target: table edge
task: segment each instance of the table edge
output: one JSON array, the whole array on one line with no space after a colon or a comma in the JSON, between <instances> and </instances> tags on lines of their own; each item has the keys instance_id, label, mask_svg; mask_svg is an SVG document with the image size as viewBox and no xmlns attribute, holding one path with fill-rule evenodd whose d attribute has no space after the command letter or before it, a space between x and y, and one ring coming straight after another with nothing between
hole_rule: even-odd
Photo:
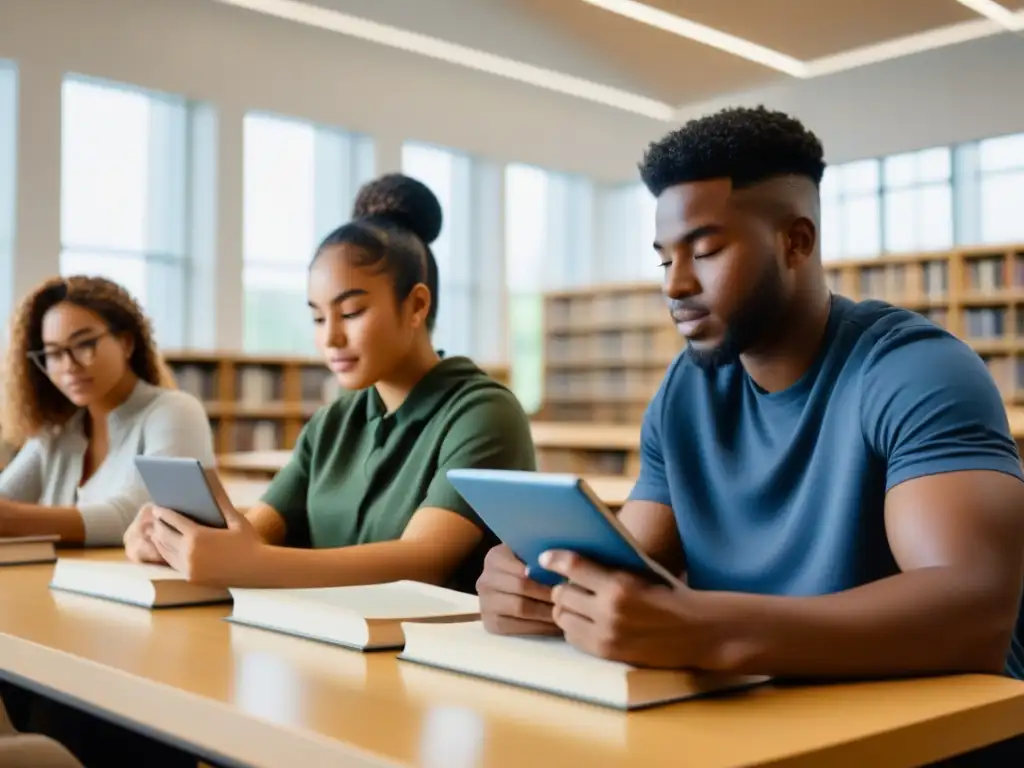
<instances>
[{"instance_id":1,"label":"table edge","mask_svg":"<svg viewBox=\"0 0 1024 768\"><path fill-rule=\"evenodd\" d=\"M0 678L32 690L220 764L250 768L281 766L280 758L299 760L306 764L336 768L394 768L401 764L315 732L259 718L225 702L206 697L6 633L0 633ZM153 700L157 697L158 705L146 708L143 718L135 699Z\"/></svg>"}]
</instances>

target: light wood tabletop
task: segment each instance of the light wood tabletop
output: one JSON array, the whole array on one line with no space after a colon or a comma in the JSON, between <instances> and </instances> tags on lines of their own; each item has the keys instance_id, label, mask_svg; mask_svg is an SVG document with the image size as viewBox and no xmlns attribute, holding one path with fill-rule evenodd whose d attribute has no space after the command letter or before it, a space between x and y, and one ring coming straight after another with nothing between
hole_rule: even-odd
<instances>
[{"instance_id":1,"label":"light wood tabletop","mask_svg":"<svg viewBox=\"0 0 1024 768\"><path fill-rule=\"evenodd\" d=\"M253 505L258 501L269 484L272 473L252 468L248 472L233 465L229 467L222 464L219 468L221 482L233 503L239 510ZM583 477L598 497L612 509L618 509L626 501L635 483L633 478L618 476L587 475ZM268 458L254 455L250 467L267 466L260 461L269 462ZM247 457L247 454L233 454L238 457ZM276 453L288 454L288 452L269 452Z\"/></svg>"},{"instance_id":2,"label":"light wood tabletop","mask_svg":"<svg viewBox=\"0 0 1024 768\"><path fill-rule=\"evenodd\" d=\"M400 662L389 652L367 654L226 623L227 606L152 611L50 590L51 565L0 567L0 674L189 749L210 762L250 766L405 766L487 768L528 765L589 766L767 766L791 768L918 765L1024 733L1024 683L989 675L805 687L770 686L719 698L691 701L627 714L561 698ZM120 551L68 552L68 557L121 558Z\"/></svg>"},{"instance_id":3,"label":"light wood tabletop","mask_svg":"<svg viewBox=\"0 0 1024 768\"><path fill-rule=\"evenodd\" d=\"M531 422L531 430L535 446L539 449L564 449L620 451L635 451L639 449L640 426L624 424L601 424L558 422L536 422ZM225 471L244 473L276 473L290 460L291 450L271 450L220 454L217 458L219 468Z\"/></svg>"},{"instance_id":4,"label":"light wood tabletop","mask_svg":"<svg viewBox=\"0 0 1024 768\"><path fill-rule=\"evenodd\" d=\"M221 454L217 456L217 468L219 472L242 475L271 476L280 471L288 462L292 455L292 450L249 451Z\"/></svg>"},{"instance_id":5,"label":"light wood tabletop","mask_svg":"<svg viewBox=\"0 0 1024 768\"><path fill-rule=\"evenodd\" d=\"M639 448L640 438L640 424L609 424L531 421L531 432L536 447L540 449L551 448L562 448L582 450L607 450L634 451Z\"/></svg>"},{"instance_id":6,"label":"light wood tabletop","mask_svg":"<svg viewBox=\"0 0 1024 768\"><path fill-rule=\"evenodd\" d=\"M219 478L224 489L235 508L239 510L245 510L259 502L270 483L270 479L252 476L242 476L220 475Z\"/></svg>"}]
</instances>

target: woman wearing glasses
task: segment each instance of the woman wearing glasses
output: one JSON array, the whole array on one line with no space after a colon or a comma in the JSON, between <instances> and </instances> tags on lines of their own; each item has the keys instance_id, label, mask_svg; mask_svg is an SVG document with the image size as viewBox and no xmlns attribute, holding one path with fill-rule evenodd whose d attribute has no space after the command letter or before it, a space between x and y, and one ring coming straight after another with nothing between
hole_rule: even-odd
<instances>
[{"instance_id":1,"label":"woman wearing glasses","mask_svg":"<svg viewBox=\"0 0 1024 768\"><path fill-rule=\"evenodd\" d=\"M22 302L13 320L5 371L3 411L0 419L3 441L22 448L0 476L0 536L59 535L62 542L98 546L119 546L127 528L148 498L134 467L134 457L138 454L191 457L211 465L214 459L211 429L202 404L192 396L174 389L171 375L156 350L149 322L131 296L116 283L97 277L72 277L47 280Z\"/></svg>"}]
</instances>

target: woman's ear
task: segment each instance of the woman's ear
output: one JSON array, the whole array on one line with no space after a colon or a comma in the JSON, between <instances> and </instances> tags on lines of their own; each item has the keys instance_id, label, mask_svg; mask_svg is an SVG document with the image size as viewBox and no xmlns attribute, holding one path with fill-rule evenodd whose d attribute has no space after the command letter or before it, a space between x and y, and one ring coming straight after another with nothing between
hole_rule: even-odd
<instances>
[{"instance_id":1,"label":"woman's ear","mask_svg":"<svg viewBox=\"0 0 1024 768\"><path fill-rule=\"evenodd\" d=\"M424 283L419 283L414 286L406 300L410 312L413 325L415 327L425 326L430 311L432 300L431 294L429 289Z\"/></svg>"}]
</instances>

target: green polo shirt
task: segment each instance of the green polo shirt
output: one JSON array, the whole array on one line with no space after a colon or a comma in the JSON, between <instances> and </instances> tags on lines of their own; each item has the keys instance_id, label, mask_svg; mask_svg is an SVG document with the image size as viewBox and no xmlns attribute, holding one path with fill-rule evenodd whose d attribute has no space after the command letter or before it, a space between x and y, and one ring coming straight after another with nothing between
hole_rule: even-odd
<instances>
[{"instance_id":1,"label":"green polo shirt","mask_svg":"<svg viewBox=\"0 0 1024 768\"><path fill-rule=\"evenodd\" d=\"M375 388L345 394L316 412L300 434L290 462L276 475L262 499L285 519L290 544L332 548L399 539L413 514L422 507L449 509L472 521L485 532L484 540L447 586L473 592L485 552L498 541L448 481L445 473L452 468L536 469L535 454L528 419L515 396L464 356L443 359L422 378L399 408L388 414Z\"/></svg>"}]
</instances>

